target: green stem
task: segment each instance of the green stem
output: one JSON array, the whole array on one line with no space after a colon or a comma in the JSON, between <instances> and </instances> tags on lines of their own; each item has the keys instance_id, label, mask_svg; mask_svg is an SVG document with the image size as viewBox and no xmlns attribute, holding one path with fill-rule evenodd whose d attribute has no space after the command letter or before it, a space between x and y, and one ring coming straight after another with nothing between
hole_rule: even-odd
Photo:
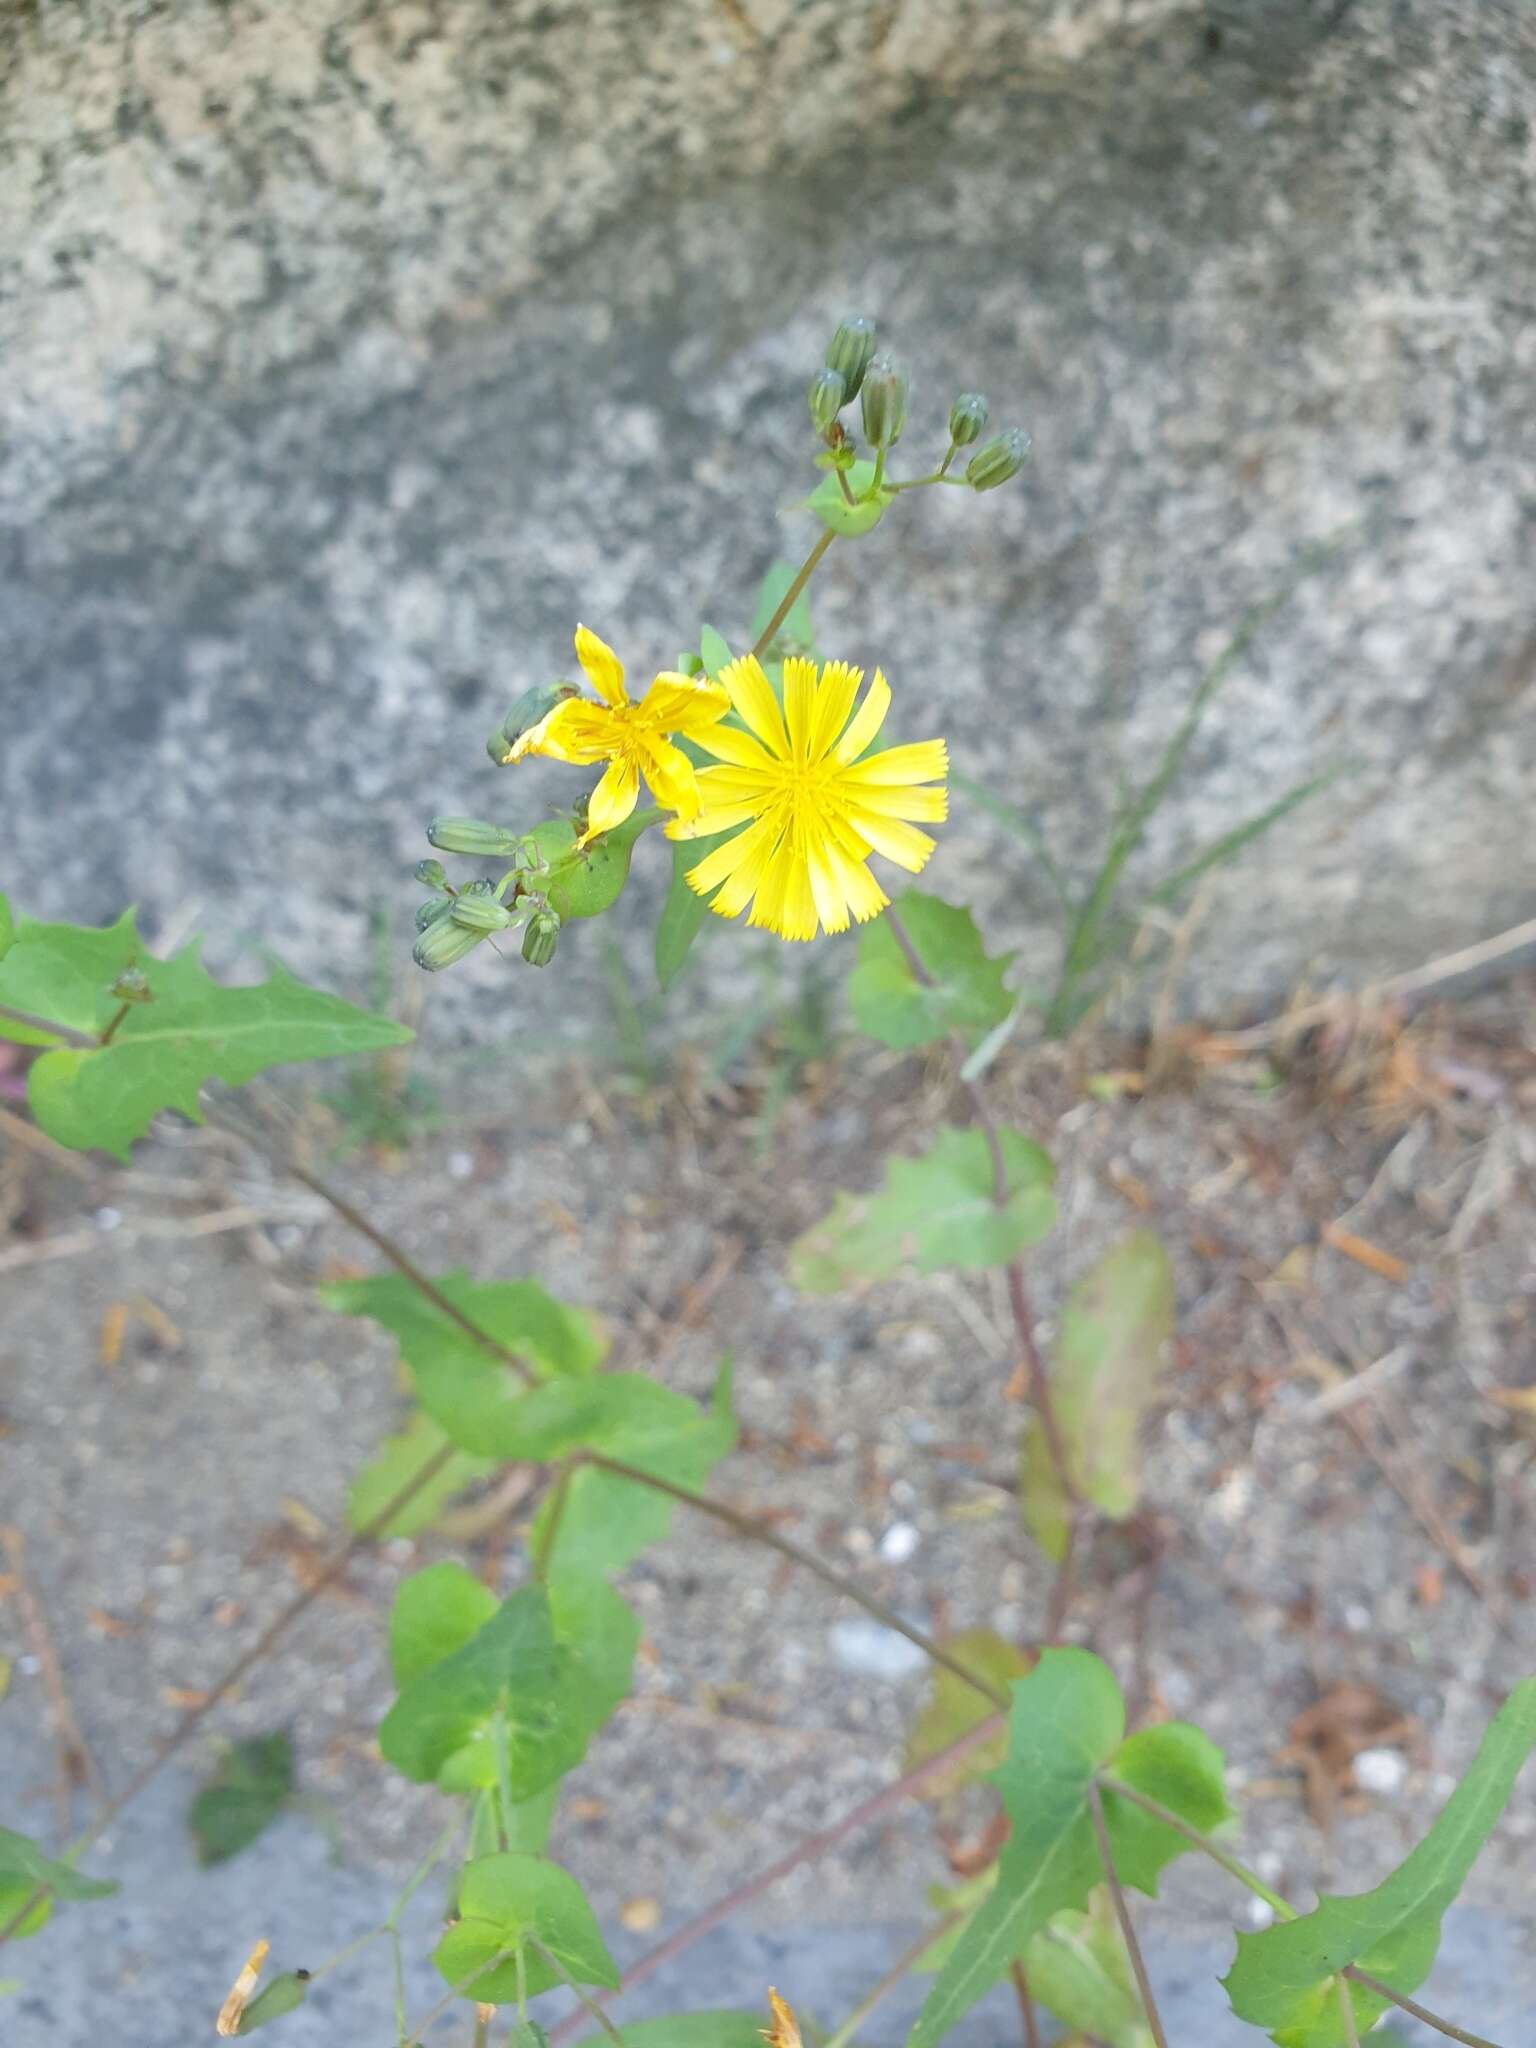
<instances>
[{"instance_id":1,"label":"green stem","mask_svg":"<svg viewBox=\"0 0 1536 2048\"><path fill-rule=\"evenodd\" d=\"M1333 1980L1341 2015L1347 2048L1360 2048L1360 2041L1352 1997L1343 1975L1336 1975Z\"/></svg>"},{"instance_id":2,"label":"green stem","mask_svg":"<svg viewBox=\"0 0 1536 2048\"><path fill-rule=\"evenodd\" d=\"M568 1500L572 1471L571 1461L566 1460L560 1466L551 1495L548 1516L538 1536L531 1560L534 1577L541 1582L547 1581L551 1557Z\"/></svg>"},{"instance_id":3,"label":"green stem","mask_svg":"<svg viewBox=\"0 0 1536 2048\"><path fill-rule=\"evenodd\" d=\"M100 1035L98 1044L103 1047L109 1045L132 1007L131 1003L123 1002Z\"/></svg>"},{"instance_id":4,"label":"green stem","mask_svg":"<svg viewBox=\"0 0 1536 2048\"><path fill-rule=\"evenodd\" d=\"M493 1717L492 1732L496 1766L498 1799L497 1828L501 1848L504 1853L509 1847L508 1825L513 1808L510 1763L510 1741L506 1712L499 1708Z\"/></svg>"},{"instance_id":5,"label":"green stem","mask_svg":"<svg viewBox=\"0 0 1536 2048\"><path fill-rule=\"evenodd\" d=\"M9 1005L0 1004L0 1020L19 1026L29 1031L47 1034L49 1038L79 1049L98 1049L101 1041L64 1025L17 1009Z\"/></svg>"},{"instance_id":6,"label":"green stem","mask_svg":"<svg viewBox=\"0 0 1536 2048\"><path fill-rule=\"evenodd\" d=\"M935 1663L947 1669L1003 1712L1010 1707L1010 1694L966 1666L926 1634L810 1550L784 1536L766 1522L711 1497L693 1491L607 1455L589 1450L575 1454L582 1462L661 1493L724 1524L743 1537L762 1544L809 1571L856 1604L884 1626L905 1637Z\"/></svg>"},{"instance_id":7,"label":"green stem","mask_svg":"<svg viewBox=\"0 0 1536 2048\"><path fill-rule=\"evenodd\" d=\"M554 1953L537 1936L530 1933L527 1937L528 1942L557 1974L591 2017L596 2020L604 2033L618 2048L623 2048L622 2037L600 2005L579 1985Z\"/></svg>"},{"instance_id":8,"label":"green stem","mask_svg":"<svg viewBox=\"0 0 1536 2048\"><path fill-rule=\"evenodd\" d=\"M1100 1773L1097 1781L1102 1790L1125 1799L1176 1832L1192 1846L1221 1867L1248 1891L1266 1903L1280 1920L1291 1920L1297 1917L1295 1910L1286 1900L1216 1842L1156 1800L1106 1773Z\"/></svg>"},{"instance_id":9,"label":"green stem","mask_svg":"<svg viewBox=\"0 0 1536 2048\"><path fill-rule=\"evenodd\" d=\"M859 2028L890 1992L900 1984L928 1949L964 1917L958 1912L949 1915L921 1935L870 1989L836 2030L822 2043L822 2048L848 2048Z\"/></svg>"},{"instance_id":10,"label":"green stem","mask_svg":"<svg viewBox=\"0 0 1536 2048\"><path fill-rule=\"evenodd\" d=\"M1343 1974L1367 1990L1384 1997L1411 2016L1466 2048L1498 2048L1498 2044L1444 2019L1406 1995L1397 1991L1356 1966L1348 1966Z\"/></svg>"},{"instance_id":11,"label":"green stem","mask_svg":"<svg viewBox=\"0 0 1536 2048\"><path fill-rule=\"evenodd\" d=\"M851 507L856 505L858 501L856 500L843 470L839 468L834 470L840 489L846 503Z\"/></svg>"},{"instance_id":12,"label":"green stem","mask_svg":"<svg viewBox=\"0 0 1536 2048\"><path fill-rule=\"evenodd\" d=\"M768 648L836 536L830 528L822 533L786 590L778 606L750 650L751 656L760 659Z\"/></svg>"},{"instance_id":13,"label":"green stem","mask_svg":"<svg viewBox=\"0 0 1536 2048\"><path fill-rule=\"evenodd\" d=\"M874 497L882 487L887 459L887 449L881 448L876 450L874 466L868 497Z\"/></svg>"}]
</instances>

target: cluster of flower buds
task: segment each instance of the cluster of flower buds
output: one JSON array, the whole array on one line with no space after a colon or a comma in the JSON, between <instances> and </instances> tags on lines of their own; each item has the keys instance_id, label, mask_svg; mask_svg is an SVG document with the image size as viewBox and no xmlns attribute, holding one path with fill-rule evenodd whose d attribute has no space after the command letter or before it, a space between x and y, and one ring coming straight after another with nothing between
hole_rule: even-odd
<instances>
[{"instance_id":1,"label":"cluster of flower buds","mask_svg":"<svg viewBox=\"0 0 1536 2048\"><path fill-rule=\"evenodd\" d=\"M412 955L417 965L431 973L455 965L486 938L522 928L522 958L531 965L546 966L554 957L562 918L542 899L537 887L544 871L535 846L506 829L474 818L433 819L427 834L430 843L444 852L518 860L499 881L481 877L454 889L440 860L424 859L414 869L417 881L435 892L416 911L417 938Z\"/></svg>"},{"instance_id":2,"label":"cluster of flower buds","mask_svg":"<svg viewBox=\"0 0 1536 2048\"><path fill-rule=\"evenodd\" d=\"M840 415L858 399L864 441L882 459L899 441L908 419L909 377L906 367L892 352L878 348L874 321L864 316L850 316L840 323L827 347L825 362L810 383L807 400L812 423L832 453L820 459L844 471L853 464L853 445ZM978 447L965 469L963 481L978 491L993 489L1017 474L1029 454L1029 436L1020 429L1009 429ZM955 400L949 415L950 448L935 478L920 481L962 482L962 477L946 474L960 449L978 442L988 423L988 406L981 394L964 392Z\"/></svg>"}]
</instances>

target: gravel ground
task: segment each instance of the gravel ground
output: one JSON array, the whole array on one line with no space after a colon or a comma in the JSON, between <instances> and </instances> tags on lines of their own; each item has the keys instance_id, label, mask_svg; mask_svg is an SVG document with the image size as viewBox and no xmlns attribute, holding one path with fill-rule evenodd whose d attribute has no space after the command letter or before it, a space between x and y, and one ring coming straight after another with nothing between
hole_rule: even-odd
<instances>
[{"instance_id":1,"label":"gravel ground","mask_svg":"<svg viewBox=\"0 0 1536 2048\"><path fill-rule=\"evenodd\" d=\"M1145 1513L1100 1539L1085 1567L1073 1628L1113 1658L1142 1713L1197 1718L1227 1750L1248 1856L1293 1897L1371 1882L1423 1831L1507 1686L1536 1667L1530 1528L1536 1338L1536 1054L1528 987L1514 985L1377 1036L1331 1028L1286 1062L1223 1060L1199 1032L1061 1053L1022 1054L994 1076L1008 1118L1051 1146L1061 1167L1062 1226L1033 1259L1042 1334L1073 1275L1129 1226L1156 1228L1177 1268L1180 1329L1167 1406L1150 1438ZM616 1361L701 1393L730 1348L745 1442L715 1484L827 1554L928 1629L1039 1630L1048 1583L1016 1526L1006 1315L987 1279L909 1279L836 1301L802 1301L785 1278L785 1249L840 1186L868 1186L887 1147L913 1149L953 1107L943 1073L910 1059L833 1051L781 1088L784 1019L726 1069L685 1049L663 1079L574 1064L418 1138L404 1154L357 1153L327 1171L431 1270L464 1263L487 1278L528 1271L608 1318ZM64 1836L36 1616L43 1616L75 1714L105 1784L115 1788L294 1591L342 1528L347 1481L405 1409L386 1341L314 1305L316 1276L373 1268L365 1245L223 1132L165 1131L127 1171L45 1158L6 1130L0 1189L6 1311L0 1333L0 1516L24 1533L27 1587L0 1600L0 1651L15 1667L0 1715L0 1811L50 1842ZM925 1683L898 1639L849 1628L849 1608L777 1559L685 1524L627 1575L646 1630L636 1690L573 1779L555 1842L611 1924L668 1927L891 1779ZM396 1883L437 1827L436 1803L380 1768L371 1735L389 1695L381 1623L398 1580L434 1556L459 1553L500 1583L520 1571L514 1507L465 1527L362 1555L190 1744L186 1762L206 1769L224 1738L283 1724L295 1737L304 1792L347 1861L339 1888ZM112 1909L77 1908L7 1962L23 1977L64 1939L87 1993L23 2040L83 2048L127 1981L173 1970L194 2010L211 2013L284 1880L267 1847L200 1898L173 1829L153 1829L148 1873L136 1872L121 1826L126 1884L175 1880L183 1919L112 1936ZM909 1922L976 1820L913 1807L759 1902L756 1929ZM1524 1784L1467 1895L1508 1913L1536 1837L1536 1784ZM1216 1940L1244 1909L1217 1874L1188 1864L1166 1883L1179 1939ZM118 1303L141 1302L115 1363L103 1364L102 1326ZM319 1156L338 1134L309 1108L300 1135ZM335 1929L306 1921L306 1938L333 1948L353 1925L339 1904ZM1508 1940L1536 1993L1536 1967L1517 1925Z\"/></svg>"}]
</instances>

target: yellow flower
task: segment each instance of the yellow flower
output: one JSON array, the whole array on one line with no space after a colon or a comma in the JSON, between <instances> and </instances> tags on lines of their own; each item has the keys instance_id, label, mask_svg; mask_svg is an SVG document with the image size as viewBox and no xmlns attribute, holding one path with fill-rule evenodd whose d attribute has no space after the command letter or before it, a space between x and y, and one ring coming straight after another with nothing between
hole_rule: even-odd
<instances>
[{"instance_id":1,"label":"yellow flower","mask_svg":"<svg viewBox=\"0 0 1536 2048\"><path fill-rule=\"evenodd\" d=\"M700 799L694 767L668 737L676 732L698 741L729 710L729 699L718 683L673 672L659 673L640 702L631 701L625 689L623 667L609 646L580 624L575 633L576 656L602 702L573 697L562 702L516 741L507 758L512 762L537 754L576 765L610 762L588 801L588 826L579 843L583 845L623 823L635 808L641 775L660 804L687 819L698 814Z\"/></svg>"},{"instance_id":2,"label":"yellow flower","mask_svg":"<svg viewBox=\"0 0 1536 2048\"><path fill-rule=\"evenodd\" d=\"M783 711L757 659L749 655L730 664L719 676L747 730L718 725L696 736L700 746L722 764L699 773L700 811L667 827L673 839L700 838L745 826L686 873L688 884L722 916L735 916L750 902L749 922L792 940L810 940L821 926L832 934L876 916L889 902L866 864L872 850L915 874L923 868L936 843L912 821L942 821L947 813L947 749L942 739L897 746L860 761L884 722L892 694L879 670L856 713L853 708L863 671L831 662L818 673L813 661L785 660Z\"/></svg>"}]
</instances>

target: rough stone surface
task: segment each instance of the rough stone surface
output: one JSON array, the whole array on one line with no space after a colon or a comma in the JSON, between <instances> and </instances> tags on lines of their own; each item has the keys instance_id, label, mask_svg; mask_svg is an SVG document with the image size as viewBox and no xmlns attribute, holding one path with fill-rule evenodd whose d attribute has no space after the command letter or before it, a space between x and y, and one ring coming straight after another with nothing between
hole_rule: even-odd
<instances>
[{"instance_id":1,"label":"rough stone surface","mask_svg":"<svg viewBox=\"0 0 1536 2048\"><path fill-rule=\"evenodd\" d=\"M386 906L403 942L422 820L434 810L534 809L569 772L493 782L482 734L527 680L566 670L577 615L614 637L636 671L669 658L703 613L739 630L762 563L809 541L806 519L774 523L808 478L800 391L831 321L851 303L875 309L916 364L922 462L953 390L976 385L1035 432L1033 471L987 500L932 492L826 568L820 618L830 647L893 671L902 734L947 728L957 761L1036 813L1074 877L1085 875L1121 774L1144 774L1225 632L1322 535L1360 524L1267 628L1218 703L1138 873L1148 880L1300 779L1343 763L1347 774L1219 884L1194 957L1206 1005L1273 993L1312 967L1366 975L1514 920L1528 895L1503 850L1524 836L1536 753L1530 542L1536 507L1532 15L1519 5L1370 5L1269 8L741 5L685 9L569 9L99 9L13 18L4 193L9 430L0 543L8 876L28 908L104 915L137 898L153 926L201 913L223 958L264 943L341 981L363 976L368 908ZM961 802L931 874L1046 969L1051 901L1028 855ZM601 948L583 935L554 988L517 975L518 1017L564 1024L600 981ZM484 955L457 976L451 1001L481 1035L508 1017L506 974ZM643 954L644 889L625 942Z\"/></svg>"}]
</instances>

